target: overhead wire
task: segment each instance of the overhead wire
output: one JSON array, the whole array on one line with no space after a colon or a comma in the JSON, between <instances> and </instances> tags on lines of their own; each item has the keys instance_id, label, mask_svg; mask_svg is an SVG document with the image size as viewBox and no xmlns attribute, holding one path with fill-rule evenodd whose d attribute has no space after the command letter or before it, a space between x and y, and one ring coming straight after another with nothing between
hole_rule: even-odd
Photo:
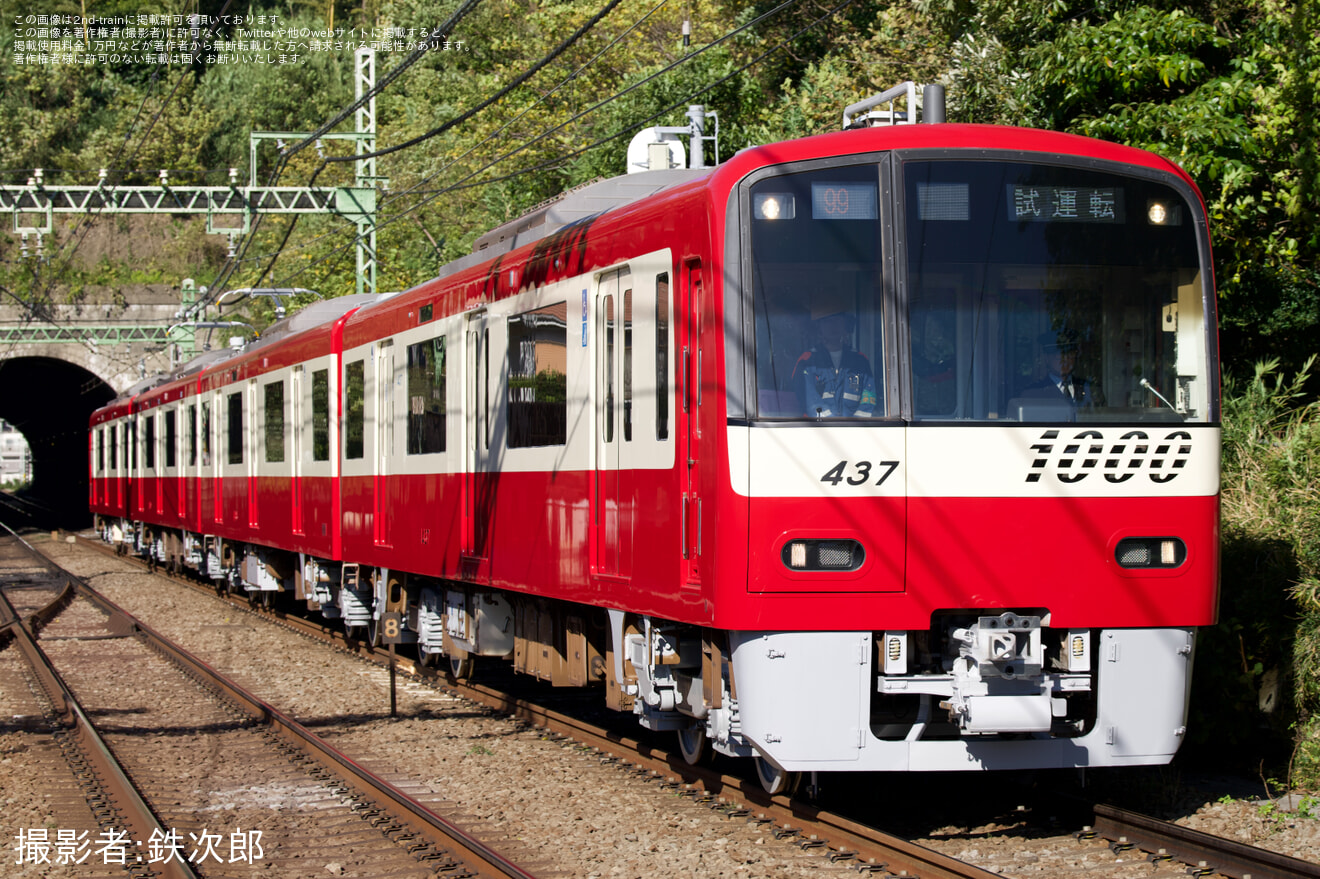
<instances>
[{"instance_id":1,"label":"overhead wire","mask_svg":"<svg viewBox=\"0 0 1320 879\"><path fill-rule=\"evenodd\" d=\"M428 140L464 122L501 100L573 46L611 12L623 0L609 0L598 12L529 68L517 76L487 99L431 130L410 140L381 150L341 157L324 157L320 166L311 177L313 181L331 163L365 160L392 153ZM285 231L285 235L270 262L262 271L255 285L260 285L269 274L297 224L296 214ZM291 151L286 150L283 155L289 156ZM340 115L346 117L347 111Z\"/></svg>"},{"instance_id":2,"label":"overhead wire","mask_svg":"<svg viewBox=\"0 0 1320 879\"><path fill-rule=\"evenodd\" d=\"M159 120L187 77L180 76L169 93L162 101L151 121L143 131L138 141L137 146L129 157L128 165L143 148L151 131ZM148 90L140 104L120 146L111 164L117 164L133 133L151 95ZM61 251L80 229L86 226L86 231L82 232L66 260L66 264L70 261L85 238L93 219L101 213L79 217L79 222L65 243L61 245ZM233 0L226 0L225 4L205 35L208 39L213 36ZM151 79L151 84L153 88L159 80L160 70L154 70Z\"/></svg>"},{"instance_id":3,"label":"overhead wire","mask_svg":"<svg viewBox=\"0 0 1320 879\"><path fill-rule=\"evenodd\" d=\"M768 19L784 9L795 4L799 0L786 0L759 16L735 28L716 40L690 53L587 109L571 117L566 121L487 164L461 180L460 184L498 163L529 148L603 106L621 98L665 74L684 63L719 46ZM483 183L497 182L562 162L566 158L572 158L622 135L621 132L599 141L582 150L541 165ZM377 231L441 196L462 187L456 184L435 191L430 198L422 200L406 210L401 216L376 224ZM718 81L712 87L736 75L783 46L787 41L782 42L744 67ZM793 39L853 1L849 1L828 12L788 39ZM295 278L323 263L338 251L333 251L324 258L304 267L286 279ZM652 121L682 105L686 99L655 114L644 121ZM382 206L383 207L409 194L412 190L406 190L389 198ZM361 238L356 235L338 250L355 246ZM446 166L446 170L475 150L470 150ZM424 179L421 183L427 183L441 174L443 170ZM277 259L279 250L274 252ZM706 89L696 94L705 93Z\"/></svg>"},{"instance_id":4,"label":"overhead wire","mask_svg":"<svg viewBox=\"0 0 1320 879\"><path fill-rule=\"evenodd\" d=\"M660 118L762 61L853 2L846 0L829 10L789 37L745 64L683 99L618 132L599 139L583 147L545 162L498 177L472 183L473 178L499 163L528 149L602 107L634 91L697 56L726 42L797 2L797 0L786 1L710 43L638 81L516 148L507 152L467 175L454 184L429 192L427 197L415 202L397 215L377 225L378 230L406 217L445 194L465 189L504 181L559 165L625 135L637 126ZM538 64L478 106L422 135L380 151L360 155L333 157L323 161L316 175L331 162L354 161L390 153L425 141L457 125L498 101L560 54L617 5L620 0L612 0L606 7ZM204 307L221 295L228 280L242 263L254 261L263 257L247 257L246 253L255 237L252 233L262 217L258 215L256 225L245 238L241 251L226 262L208 294L206 301L198 303L197 308ZM390 76L318 131L321 135L367 102L370 96L377 94L423 53L421 49L392 72ZM355 234L350 241L325 256L285 278L286 282L336 257L341 257L362 238ZM280 162L271 176L271 186L287 164L288 158L296 151L315 141L317 135L311 135L295 146L282 151ZM296 221L296 216L287 229L280 247L272 252L272 261L261 274L262 280L268 275L280 253L284 252ZM384 204L389 204L418 191L419 187L436 178L442 171L430 176L407 190L391 196ZM469 0L450 21L458 19L476 5L476 0ZM452 24L448 22L435 30L429 39L434 40L438 34L452 31ZM479 145L450 163L450 167L478 149ZM556 89L571 80L584 68L580 68ZM317 239L343 233L327 233ZM513 123L507 123L500 131L508 128ZM483 144L496 136L492 134ZM601 51L591 61L600 57ZM654 8L646 17L654 13Z\"/></svg>"},{"instance_id":5,"label":"overhead wire","mask_svg":"<svg viewBox=\"0 0 1320 879\"><path fill-rule=\"evenodd\" d=\"M452 161L448 167L451 167L496 138L523 118L535 108L568 85L621 41L647 21L660 9L668 4L669 0L661 0L657 4L584 63L514 117L480 142L471 147ZM328 237L344 234L344 229L328 232L295 246L294 250L305 248ZM254 261L278 256L288 251L282 247L273 251L253 257L246 257L244 261ZM401 195L418 191L418 187L438 176L438 172L404 191ZM436 191L443 194L448 189ZM321 169L316 170L319 175Z\"/></svg>"},{"instance_id":6,"label":"overhead wire","mask_svg":"<svg viewBox=\"0 0 1320 879\"><path fill-rule=\"evenodd\" d=\"M496 159L454 184L444 188L415 203L406 210L378 224L377 231L407 217L412 212L444 195L452 192L505 181L562 164L589 151L633 132L640 125L644 125L670 113L764 60L816 26L854 3L856 0L844 0L836 5L790 36L738 68L663 109L610 135L600 138L585 146L551 160L498 177L469 183L476 175L565 127L598 107L627 93L632 87L571 118L520 147ZM357 243L359 237L355 237L322 258L285 278L286 283L317 266L345 252ZM773 11L791 4L797 0L788 0ZM736 32L731 32L725 39Z\"/></svg>"},{"instance_id":7,"label":"overhead wire","mask_svg":"<svg viewBox=\"0 0 1320 879\"><path fill-rule=\"evenodd\" d=\"M102 210L95 213L80 216L69 236L61 243L54 256L48 258L47 262L59 257L72 241L72 246L63 257L63 269L47 273L48 279L41 298L46 301L62 271L72 264L73 258L91 230L95 219L101 215ZM152 75L149 88L145 94L110 164L118 164L126 149L155 87L159 80L160 70L155 70ZM186 78L181 76L169 94L165 96L151 121L142 132L137 145L128 158L129 165L146 144L147 138ZM206 38L213 36L233 0L227 0L207 32ZM30 308L24 325L30 324L37 315ZM34 285L32 307L38 302ZM55 324L52 316L46 318L46 322ZM13 349L12 344L5 354Z\"/></svg>"},{"instance_id":8,"label":"overhead wire","mask_svg":"<svg viewBox=\"0 0 1320 879\"><path fill-rule=\"evenodd\" d=\"M267 187L274 187L292 156L317 140L370 101L432 48L439 38L448 34L479 4L480 0L467 0L444 22L432 31L409 56L397 65L361 97L303 140L283 150L268 180ZM228 282L243 260L233 257L245 257L265 214L258 213L244 238L240 251L225 262L208 290L206 297L195 303L190 312L194 314L201 313L207 306L216 302L223 293ZM297 215L293 215L280 246L286 245L297 222ZM268 268L261 273L258 283L270 272ZM313 177L320 174L319 169Z\"/></svg>"},{"instance_id":9,"label":"overhead wire","mask_svg":"<svg viewBox=\"0 0 1320 879\"><path fill-rule=\"evenodd\" d=\"M534 109L580 76L582 72L596 62L615 46L644 23L661 8L667 4L670 0L662 0L629 27L623 31L608 44L547 92L539 97L515 117L482 140L455 158L441 171L423 178L419 183L387 199L387 204L399 197L418 191L419 187L435 179L441 173L457 164L502 134Z\"/></svg>"},{"instance_id":10,"label":"overhead wire","mask_svg":"<svg viewBox=\"0 0 1320 879\"><path fill-rule=\"evenodd\" d=\"M516 88L520 86L570 48L616 7L623 0L609 0L601 10L541 59L525 71L519 74L489 98L472 108L422 134L386 148L351 157L327 157L324 161L329 163L381 157L424 142L439 135L468 120L483 110L496 103Z\"/></svg>"},{"instance_id":11,"label":"overhead wire","mask_svg":"<svg viewBox=\"0 0 1320 879\"><path fill-rule=\"evenodd\" d=\"M466 177L464 181L502 161L531 147L562 130L578 120L648 84L690 60L716 48L788 7L796 4L800 0L785 0L780 4L713 41L656 71L616 93L579 112L562 123L499 157ZM787 41L781 43L748 64L716 83L725 81L785 45ZM795 38L850 3L846 3L821 17L789 38ZM685 99L647 118L644 122L652 121L686 103ZM567 158L573 158L585 151L623 135L616 134L603 141L599 141L584 149L571 154ZM430 182L467 155L466 153L440 172L423 179L422 183ZM387 199L386 205L408 194L412 191L405 190ZM449 186L435 192L436 196L453 191L454 187ZM542 166L537 166L534 170L540 170ZM507 178L498 178L495 182Z\"/></svg>"},{"instance_id":12,"label":"overhead wire","mask_svg":"<svg viewBox=\"0 0 1320 879\"><path fill-rule=\"evenodd\" d=\"M425 55L438 41L440 37L449 35L453 30L478 4L481 0L468 0L445 22L432 31L430 35L419 43L417 48L382 78L364 95L308 136L283 152L290 157L313 143L385 90L394 80Z\"/></svg>"}]
</instances>

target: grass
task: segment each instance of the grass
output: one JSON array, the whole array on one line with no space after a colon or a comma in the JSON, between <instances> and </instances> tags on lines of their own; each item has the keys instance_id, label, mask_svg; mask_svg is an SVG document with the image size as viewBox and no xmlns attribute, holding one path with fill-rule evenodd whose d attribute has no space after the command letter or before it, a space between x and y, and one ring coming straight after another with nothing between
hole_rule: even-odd
<instances>
[{"instance_id":1,"label":"grass","mask_svg":"<svg viewBox=\"0 0 1320 879\"><path fill-rule=\"evenodd\" d=\"M1314 356L1291 379L1281 374L1276 361L1260 363L1247 381L1225 380L1223 415L1222 581L1219 625L1204 631L1199 645L1193 729L1198 731L1194 744L1214 750L1233 748L1260 761L1256 770L1300 788L1320 789L1320 402L1306 400Z\"/></svg>"}]
</instances>

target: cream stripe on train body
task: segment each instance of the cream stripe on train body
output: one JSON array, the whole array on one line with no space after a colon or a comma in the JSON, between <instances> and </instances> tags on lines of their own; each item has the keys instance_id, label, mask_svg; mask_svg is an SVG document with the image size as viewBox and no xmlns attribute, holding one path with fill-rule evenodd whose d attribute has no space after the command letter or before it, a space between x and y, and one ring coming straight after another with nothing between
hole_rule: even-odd
<instances>
[{"instance_id":1,"label":"cream stripe on train body","mask_svg":"<svg viewBox=\"0 0 1320 879\"><path fill-rule=\"evenodd\" d=\"M1076 498L1203 497L1218 494L1220 430L1216 425L1161 423L1141 425L1073 424L1053 426L901 426L897 425L757 427L731 426L727 429L733 490L747 497L937 497Z\"/></svg>"}]
</instances>

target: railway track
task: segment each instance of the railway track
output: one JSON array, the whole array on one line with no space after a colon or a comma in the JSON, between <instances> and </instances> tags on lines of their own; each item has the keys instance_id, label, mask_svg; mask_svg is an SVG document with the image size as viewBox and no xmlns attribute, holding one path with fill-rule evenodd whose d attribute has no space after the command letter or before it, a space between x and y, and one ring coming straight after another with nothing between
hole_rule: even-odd
<instances>
[{"instance_id":1,"label":"railway track","mask_svg":"<svg viewBox=\"0 0 1320 879\"><path fill-rule=\"evenodd\" d=\"M1184 862L1193 875L1208 876L1219 875L1242 879L1320 879L1320 865L1254 847L1108 805L1096 805L1095 824L1083 834L1108 839L1115 851L1139 850L1153 860L1174 860Z\"/></svg>"},{"instance_id":2,"label":"railway track","mask_svg":"<svg viewBox=\"0 0 1320 879\"><path fill-rule=\"evenodd\" d=\"M54 523L58 521L58 512L47 505L7 491L0 491L0 523L6 523L11 527L33 527L37 528L54 527Z\"/></svg>"},{"instance_id":3,"label":"railway track","mask_svg":"<svg viewBox=\"0 0 1320 879\"><path fill-rule=\"evenodd\" d=\"M602 762L613 764L675 794L703 804L730 817L765 826L778 838L840 864L847 864L861 872L884 876L936 877L987 877L995 874L823 809L805 801L766 795L757 781L685 764L682 757L639 738L629 737L485 684L457 681L400 655L393 660L410 680L420 681L533 725L576 747L594 749ZM1320 877L1313 865L1240 844L1229 843L1243 860L1232 862L1208 851L1158 843L1151 846L1151 860L1157 864L1181 859L1189 870L1205 875L1220 874L1235 877ZM252 607L244 598L223 596L232 606L249 610L296 631L382 665L391 661L384 648L373 649L331 628L281 611ZM1120 810L1098 805L1089 838L1112 836L1115 853L1147 848L1137 833L1117 823ZM1295 862L1311 872L1270 872L1284 862ZM1150 827L1165 827L1175 834L1186 829L1138 815ZM212 588L183 578L181 582L214 597ZM94 542L86 542L101 551L111 552Z\"/></svg>"},{"instance_id":4,"label":"railway track","mask_svg":"<svg viewBox=\"0 0 1320 879\"><path fill-rule=\"evenodd\" d=\"M23 619L6 598L0 626L25 655L27 672L7 660L0 668L10 679L30 677L38 726L48 725L72 772L42 762L67 794L69 776L89 808L65 810L58 818L72 822L52 835L49 827L33 828L18 840L20 858L33 864L50 863L57 839L67 837L84 860L101 843L101 868L119 865L133 875L170 877L248 875L256 861L276 859L283 876L355 875L454 876L530 878L531 874L394 785L369 772L281 712L238 687L71 576L50 572L41 586L32 586L33 566L17 559L14 537L0 542L0 557L20 568L15 578L31 606L35 590L44 589L52 602ZM117 840L106 859L105 839ZM40 628L44 650L33 637Z\"/></svg>"}]
</instances>

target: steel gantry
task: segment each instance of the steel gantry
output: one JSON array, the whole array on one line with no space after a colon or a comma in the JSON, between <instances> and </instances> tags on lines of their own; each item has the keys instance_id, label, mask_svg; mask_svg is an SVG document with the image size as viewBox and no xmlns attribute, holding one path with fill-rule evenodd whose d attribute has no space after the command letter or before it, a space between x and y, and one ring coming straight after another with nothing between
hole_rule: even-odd
<instances>
[{"instance_id":1,"label":"steel gantry","mask_svg":"<svg viewBox=\"0 0 1320 879\"><path fill-rule=\"evenodd\" d=\"M250 232L253 218L260 214L335 214L355 224L357 259L356 293L375 293L377 288L376 230L378 186L388 186L388 181L376 174L376 121L374 95L355 114L355 132L320 134L317 140L349 140L355 143L355 154L369 156L355 161L355 178L352 187L257 186L258 150L263 142L301 141L309 134L293 132L252 132L249 138L248 185L239 185L237 168L230 168L228 185L214 186L175 184L163 169L153 185L122 185L109 182L107 170L101 169L96 185L55 185L47 182L40 168L22 185L0 183L0 211L12 216L12 231L22 237L24 254L33 235L39 253L43 237L52 233L56 214L205 214L208 233L229 236L231 256L236 238ZM126 342L180 342L166 327L136 326L43 326L36 323L0 329L0 343L86 342L94 338L99 345ZM355 54L355 94L359 102L374 89L375 51L364 47ZM183 302L186 311L192 302Z\"/></svg>"}]
</instances>

